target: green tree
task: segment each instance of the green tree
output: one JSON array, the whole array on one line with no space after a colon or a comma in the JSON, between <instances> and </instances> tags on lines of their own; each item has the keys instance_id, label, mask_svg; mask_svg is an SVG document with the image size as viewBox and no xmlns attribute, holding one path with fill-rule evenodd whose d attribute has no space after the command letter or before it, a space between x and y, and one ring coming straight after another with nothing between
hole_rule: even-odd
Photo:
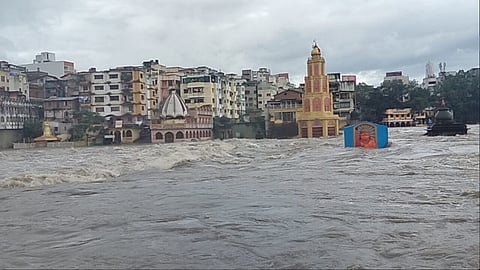
<instances>
[{"instance_id":1,"label":"green tree","mask_svg":"<svg viewBox=\"0 0 480 270\"><path fill-rule=\"evenodd\" d=\"M453 110L455 120L459 122L468 123L480 123L480 110L479 112L480 98L479 94L480 90L479 83L479 78L477 74L468 72L463 72L461 69L456 75L450 76L446 76L438 86L436 89L436 93L439 98L443 98L445 101L447 106Z\"/></svg>"},{"instance_id":2,"label":"green tree","mask_svg":"<svg viewBox=\"0 0 480 270\"><path fill-rule=\"evenodd\" d=\"M408 101L405 102L404 106L410 108L412 108L412 111L416 112L420 112L426 108L432 106L434 106L433 105L435 101L435 97L431 95L430 91L429 89L421 88L421 87L417 85L413 85L410 89L409 87L408 96Z\"/></svg>"},{"instance_id":3,"label":"green tree","mask_svg":"<svg viewBox=\"0 0 480 270\"><path fill-rule=\"evenodd\" d=\"M428 107L435 107L440 105L440 100L443 98L448 106L454 111L454 117L456 121L467 123L480 123L480 118L479 105L480 101L479 78L478 72L473 71L465 72L461 70L456 75L444 77L434 90L421 88L416 81L410 81L407 86L398 81L386 82L379 87L375 87L361 83L357 85L356 94L356 109L359 111L361 120L380 122L386 109L391 108L412 108L413 112L419 112Z\"/></svg>"},{"instance_id":4,"label":"green tree","mask_svg":"<svg viewBox=\"0 0 480 270\"><path fill-rule=\"evenodd\" d=\"M104 118L97 113L86 110L80 110L82 111L74 112L73 118L77 120L77 124L69 130L69 131L72 136L73 141L83 140L85 135L89 131L99 131L104 128L100 125L104 123Z\"/></svg>"},{"instance_id":5,"label":"green tree","mask_svg":"<svg viewBox=\"0 0 480 270\"><path fill-rule=\"evenodd\" d=\"M23 137L29 141L33 139L34 138L41 136L43 133L43 123L40 119L34 118L30 119L25 120L23 130Z\"/></svg>"}]
</instances>

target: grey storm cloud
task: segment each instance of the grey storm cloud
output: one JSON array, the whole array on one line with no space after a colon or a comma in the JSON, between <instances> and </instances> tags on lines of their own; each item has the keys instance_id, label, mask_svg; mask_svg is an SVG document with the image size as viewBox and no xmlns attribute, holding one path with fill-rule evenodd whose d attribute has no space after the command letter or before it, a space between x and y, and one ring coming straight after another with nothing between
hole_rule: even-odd
<instances>
[{"instance_id":1,"label":"grey storm cloud","mask_svg":"<svg viewBox=\"0 0 480 270\"><path fill-rule=\"evenodd\" d=\"M0 59L16 64L30 63L36 54L42 51L55 52L58 60L74 61L77 70L85 70L92 66L102 69L125 65L140 65L144 60L157 59L166 66L208 66L229 73L240 73L242 69L270 68L273 73L288 72L295 83L300 83L305 75L307 59L314 39L318 43L327 62L327 71L358 75L358 80L377 85L383 78L385 72L401 70L412 79L420 80L424 76L425 64L430 60L436 68L438 62L447 62L447 70L468 69L479 66L479 0L413 1L371 0L319 1L310 0L284 1L263 0L259 1L242 0L230 1L212 0L142 1L94 1L26 0L8 2L0 10Z\"/></svg>"}]
</instances>

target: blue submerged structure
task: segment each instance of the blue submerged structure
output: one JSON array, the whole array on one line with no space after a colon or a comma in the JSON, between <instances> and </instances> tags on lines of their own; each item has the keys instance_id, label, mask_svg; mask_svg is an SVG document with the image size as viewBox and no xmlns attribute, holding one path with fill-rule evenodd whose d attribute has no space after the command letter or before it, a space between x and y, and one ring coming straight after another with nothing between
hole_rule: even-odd
<instances>
[{"instance_id":1,"label":"blue submerged structure","mask_svg":"<svg viewBox=\"0 0 480 270\"><path fill-rule=\"evenodd\" d=\"M388 137L388 127L383 125L378 124L369 122L361 122L356 124L345 127L343 132L344 136L344 143L345 147L357 147L373 149L382 148L389 146Z\"/></svg>"}]
</instances>

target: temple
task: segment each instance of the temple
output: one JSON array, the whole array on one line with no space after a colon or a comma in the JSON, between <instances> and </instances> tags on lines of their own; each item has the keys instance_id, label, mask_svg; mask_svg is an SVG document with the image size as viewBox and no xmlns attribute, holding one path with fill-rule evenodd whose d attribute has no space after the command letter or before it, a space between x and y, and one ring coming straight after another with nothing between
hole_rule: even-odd
<instances>
[{"instance_id":1,"label":"temple","mask_svg":"<svg viewBox=\"0 0 480 270\"><path fill-rule=\"evenodd\" d=\"M211 105L203 105L187 107L184 100L176 93L175 89L171 89L170 94L166 99L161 109L160 119L152 119L152 123L150 124L151 134L151 139L153 143L168 143L186 141L195 141L212 139L212 135L213 123L212 119L213 113Z\"/></svg>"},{"instance_id":2,"label":"temple","mask_svg":"<svg viewBox=\"0 0 480 270\"><path fill-rule=\"evenodd\" d=\"M450 110L446 105L443 98L440 108L436 108L436 112L434 116L433 124L428 126L426 135L431 136L449 136L462 135L466 135L468 129L466 124L456 122L453 117L453 113Z\"/></svg>"},{"instance_id":3,"label":"temple","mask_svg":"<svg viewBox=\"0 0 480 270\"><path fill-rule=\"evenodd\" d=\"M52 135L51 129L49 124L48 121L45 121L44 124L43 135L34 139L33 141L36 143L56 142L60 141L60 138L57 137Z\"/></svg>"},{"instance_id":4,"label":"temple","mask_svg":"<svg viewBox=\"0 0 480 270\"><path fill-rule=\"evenodd\" d=\"M339 117L333 113L333 100L332 95L329 90L329 85L327 76L325 72L325 60L321 55L319 47L314 43L311 55L307 62L307 75L305 78L305 91L302 102L303 104L303 110L297 113L298 133L298 138L320 138L335 137L339 135Z\"/></svg>"}]
</instances>

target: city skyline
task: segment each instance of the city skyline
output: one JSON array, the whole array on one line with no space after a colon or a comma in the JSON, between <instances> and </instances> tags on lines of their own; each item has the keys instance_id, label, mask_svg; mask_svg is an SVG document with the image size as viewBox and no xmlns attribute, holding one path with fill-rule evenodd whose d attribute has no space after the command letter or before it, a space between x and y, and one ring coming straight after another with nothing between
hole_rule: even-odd
<instances>
[{"instance_id":1,"label":"city skyline","mask_svg":"<svg viewBox=\"0 0 480 270\"><path fill-rule=\"evenodd\" d=\"M425 74L425 66L429 61L433 63L434 72L438 73L438 62L447 62L447 70L466 70L478 66L478 0L405 2L383 1L347 1L328 3L313 1L278 2L228 1L207 0L203 1L140 1L136 2L124 1L87 1L67 3L60 1L32 1L10 2L0 10L0 24L3 28L3 34L0 38L0 59L19 65L31 63L35 55L43 51L55 52L57 60L73 61L78 72L94 67L100 70L129 65L140 65L144 61L158 59L162 65L183 67L206 66L225 72L241 74L241 70L267 67L273 74L288 72L292 82L299 85L306 74L305 66L314 39L318 44L326 61L326 72L357 75L357 81L377 85L382 81L386 72L399 71L420 83Z\"/></svg>"}]
</instances>

